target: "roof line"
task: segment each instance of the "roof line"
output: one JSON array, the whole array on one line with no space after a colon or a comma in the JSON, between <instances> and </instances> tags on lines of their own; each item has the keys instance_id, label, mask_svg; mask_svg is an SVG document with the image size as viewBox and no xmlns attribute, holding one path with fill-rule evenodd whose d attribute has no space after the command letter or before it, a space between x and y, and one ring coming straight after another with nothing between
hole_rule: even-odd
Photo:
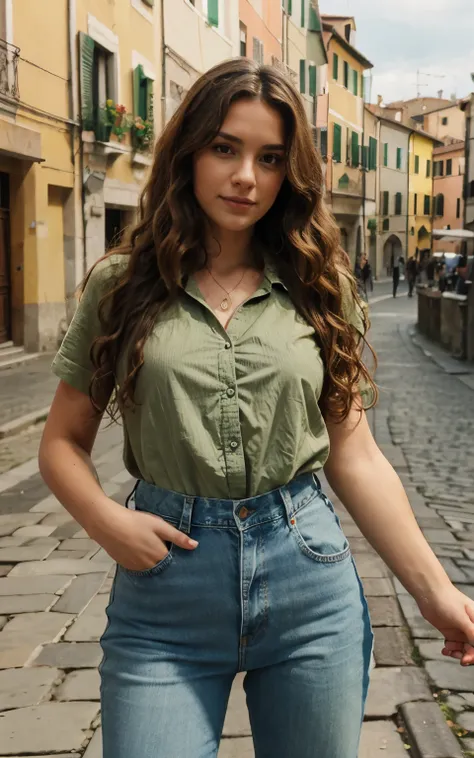
<instances>
[{"instance_id":1,"label":"roof line","mask_svg":"<svg viewBox=\"0 0 474 758\"><path fill-rule=\"evenodd\" d=\"M323 21L323 31L329 31L332 35L339 43L345 49L355 58L360 62L366 66L366 68L372 68L375 66L367 58L354 47L342 36L338 33L334 26Z\"/></svg>"}]
</instances>

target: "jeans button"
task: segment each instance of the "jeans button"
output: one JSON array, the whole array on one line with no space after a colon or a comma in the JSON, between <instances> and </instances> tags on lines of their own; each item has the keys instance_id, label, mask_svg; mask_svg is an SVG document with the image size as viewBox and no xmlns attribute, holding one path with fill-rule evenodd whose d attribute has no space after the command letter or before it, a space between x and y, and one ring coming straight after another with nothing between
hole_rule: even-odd
<instances>
[{"instance_id":1,"label":"jeans button","mask_svg":"<svg viewBox=\"0 0 474 758\"><path fill-rule=\"evenodd\" d=\"M230 442L230 446L232 450L235 450L238 446L238 442L234 440Z\"/></svg>"},{"instance_id":2,"label":"jeans button","mask_svg":"<svg viewBox=\"0 0 474 758\"><path fill-rule=\"evenodd\" d=\"M234 396L235 394L235 390L231 387L230 386L227 390L227 396L230 398Z\"/></svg>"}]
</instances>

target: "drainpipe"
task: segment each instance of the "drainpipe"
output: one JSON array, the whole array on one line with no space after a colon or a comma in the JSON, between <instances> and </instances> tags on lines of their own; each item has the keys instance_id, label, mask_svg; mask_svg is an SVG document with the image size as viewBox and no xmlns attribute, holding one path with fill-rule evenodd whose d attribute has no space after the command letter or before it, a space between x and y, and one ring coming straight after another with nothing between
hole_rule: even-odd
<instances>
[{"instance_id":1,"label":"drainpipe","mask_svg":"<svg viewBox=\"0 0 474 758\"><path fill-rule=\"evenodd\" d=\"M432 191L431 193L432 197L431 220L430 250L430 257L434 256L433 255L434 237L433 239L434 221L436 208L435 207L434 182L434 156L432 151L432 156L431 160L432 166L431 178L432 182Z\"/></svg>"},{"instance_id":2,"label":"drainpipe","mask_svg":"<svg viewBox=\"0 0 474 758\"><path fill-rule=\"evenodd\" d=\"M410 130L408 141L407 168L407 202L406 225L406 248L405 255L407 260L409 256L409 227L410 205L410 195L409 191L410 187L410 141L413 136L414 138L414 131Z\"/></svg>"},{"instance_id":3,"label":"drainpipe","mask_svg":"<svg viewBox=\"0 0 474 758\"><path fill-rule=\"evenodd\" d=\"M362 209L363 231L362 237L363 239L362 248L363 255L366 255L366 172L362 164L361 170L362 176ZM365 105L363 102L363 110L362 133L362 149L365 145ZM363 155L363 148L362 150L362 157Z\"/></svg>"}]
</instances>

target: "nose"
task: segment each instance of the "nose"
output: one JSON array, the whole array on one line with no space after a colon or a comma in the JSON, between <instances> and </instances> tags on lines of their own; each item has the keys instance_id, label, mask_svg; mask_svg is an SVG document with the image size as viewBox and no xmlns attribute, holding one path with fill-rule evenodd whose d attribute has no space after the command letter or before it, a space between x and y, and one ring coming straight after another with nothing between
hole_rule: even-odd
<instances>
[{"instance_id":1,"label":"nose","mask_svg":"<svg viewBox=\"0 0 474 758\"><path fill-rule=\"evenodd\" d=\"M255 176L254 163L253 159L249 157L241 160L233 178L235 184L249 188L255 186Z\"/></svg>"}]
</instances>

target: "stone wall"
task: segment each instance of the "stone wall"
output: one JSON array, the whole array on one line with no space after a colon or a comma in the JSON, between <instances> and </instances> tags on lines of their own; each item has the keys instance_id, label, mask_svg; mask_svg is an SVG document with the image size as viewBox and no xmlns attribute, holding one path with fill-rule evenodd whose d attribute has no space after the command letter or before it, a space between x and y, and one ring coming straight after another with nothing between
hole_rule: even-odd
<instances>
[{"instance_id":1,"label":"stone wall","mask_svg":"<svg viewBox=\"0 0 474 758\"><path fill-rule=\"evenodd\" d=\"M470 302L468 311L468 297L449 292L442 293L438 291L419 287L418 292L418 327L420 332L429 339L443 346L456 358L472 360L474 356L474 293L469 297Z\"/></svg>"}]
</instances>

